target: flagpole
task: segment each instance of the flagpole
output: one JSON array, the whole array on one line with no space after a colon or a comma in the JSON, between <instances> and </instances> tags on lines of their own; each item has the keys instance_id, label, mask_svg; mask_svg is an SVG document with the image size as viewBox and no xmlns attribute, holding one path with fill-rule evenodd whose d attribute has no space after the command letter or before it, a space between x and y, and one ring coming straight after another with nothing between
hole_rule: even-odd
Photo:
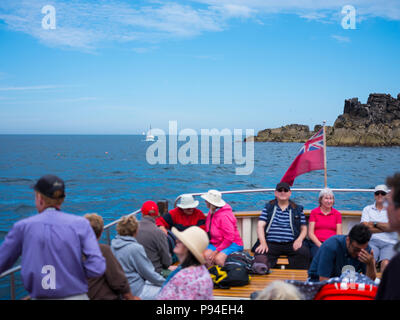
<instances>
[{"instance_id":1,"label":"flagpole","mask_svg":"<svg viewBox=\"0 0 400 320\"><path fill-rule=\"evenodd\" d=\"M325 188L327 188L327 165L326 148L326 130L325 123L326 125L326 120L324 120L323 123L323 136L324 154L324 180Z\"/></svg>"}]
</instances>

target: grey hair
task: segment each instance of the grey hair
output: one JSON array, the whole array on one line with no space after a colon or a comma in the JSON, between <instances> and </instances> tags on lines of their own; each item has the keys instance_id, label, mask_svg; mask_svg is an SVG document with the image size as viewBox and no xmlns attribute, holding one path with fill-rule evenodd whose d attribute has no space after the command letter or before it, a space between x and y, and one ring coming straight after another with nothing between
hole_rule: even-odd
<instances>
[{"instance_id":1,"label":"grey hair","mask_svg":"<svg viewBox=\"0 0 400 320\"><path fill-rule=\"evenodd\" d=\"M318 200L320 205L321 205L321 201L324 196L332 196L334 200L335 198L333 191L329 188L325 188L320 191Z\"/></svg>"},{"instance_id":2,"label":"grey hair","mask_svg":"<svg viewBox=\"0 0 400 320\"><path fill-rule=\"evenodd\" d=\"M277 280L272 282L264 289L257 295L256 300L302 300L304 299L302 295L297 288L293 285L280 280Z\"/></svg>"}]
</instances>

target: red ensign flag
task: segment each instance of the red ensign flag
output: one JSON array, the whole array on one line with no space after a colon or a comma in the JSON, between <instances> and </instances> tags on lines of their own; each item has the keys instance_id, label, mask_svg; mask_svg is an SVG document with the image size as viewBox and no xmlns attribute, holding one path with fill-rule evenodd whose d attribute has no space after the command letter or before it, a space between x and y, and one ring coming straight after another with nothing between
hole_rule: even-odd
<instances>
[{"instance_id":1,"label":"red ensign flag","mask_svg":"<svg viewBox=\"0 0 400 320\"><path fill-rule=\"evenodd\" d=\"M281 182L287 182L291 186L292 186L296 177L307 172L315 170L319 170L324 169L324 148L323 137L324 131L322 127L318 132L311 137L308 141L306 141L293 162L281 180Z\"/></svg>"}]
</instances>

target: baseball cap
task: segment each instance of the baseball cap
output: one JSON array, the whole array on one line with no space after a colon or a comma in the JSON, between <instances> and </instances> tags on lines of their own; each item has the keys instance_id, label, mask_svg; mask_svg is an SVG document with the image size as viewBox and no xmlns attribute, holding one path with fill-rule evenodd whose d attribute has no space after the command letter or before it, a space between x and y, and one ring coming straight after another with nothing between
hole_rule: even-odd
<instances>
[{"instance_id":1,"label":"baseball cap","mask_svg":"<svg viewBox=\"0 0 400 320\"><path fill-rule=\"evenodd\" d=\"M55 199L60 199L65 197L65 185L63 180L58 177L54 175L45 175L39 179L33 187L34 190L50 198Z\"/></svg>"},{"instance_id":2,"label":"baseball cap","mask_svg":"<svg viewBox=\"0 0 400 320\"><path fill-rule=\"evenodd\" d=\"M148 201L144 202L141 209L143 216L147 216L145 215L152 216L158 216L159 214L159 210L157 204L153 201ZM150 211L155 211L152 213L150 213Z\"/></svg>"},{"instance_id":3,"label":"baseball cap","mask_svg":"<svg viewBox=\"0 0 400 320\"><path fill-rule=\"evenodd\" d=\"M382 184L381 185L377 185L374 190L374 192L381 191L385 192L386 193L390 192L389 191L389 190L386 185Z\"/></svg>"},{"instance_id":4,"label":"baseball cap","mask_svg":"<svg viewBox=\"0 0 400 320\"><path fill-rule=\"evenodd\" d=\"M290 190L290 185L288 183L284 182L281 182L276 185L276 190L278 190L282 188L284 188L288 190Z\"/></svg>"}]
</instances>

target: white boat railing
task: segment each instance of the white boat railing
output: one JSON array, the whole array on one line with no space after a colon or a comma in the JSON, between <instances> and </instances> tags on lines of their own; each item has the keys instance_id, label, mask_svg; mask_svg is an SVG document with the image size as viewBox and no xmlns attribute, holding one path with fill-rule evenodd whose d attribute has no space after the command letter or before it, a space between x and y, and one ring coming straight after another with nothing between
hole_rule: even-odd
<instances>
[{"instance_id":1,"label":"white boat railing","mask_svg":"<svg viewBox=\"0 0 400 320\"><path fill-rule=\"evenodd\" d=\"M16 300L16 286L15 273L21 270L21 265L11 268L0 274L0 280L8 276L10 277L10 296L11 300ZM274 192L276 188L266 188L262 189L245 189L241 190L219 191L223 194L233 194L256 193L263 193ZM111 242L111 227L115 226L124 216L104 226L104 233L108 244L112 243ZM356 192L369 193L374 192L374 189L350 189L330 188L334 192ZM292 188L291 191L294 192L319 192L324 188ZM129 214L125 215L126 216L136 215L142 211L139 209ZM199 196L205 193L203 192L199 193L189 193L193 196ZM179 195L176 199L174 203L175 208L178 201L182 195Z\"/></svg>"},{"instance_id":2,"label":"white boat railing","mask_svg":"<svg viewBox=\"0 0 400 320\"><path fill-rule=\"evenodd\" d=\"M257 193L274 192L276 188L263 188L261 189L247 189L239 190L221 191L220 190L221 194L228 194ZM374 189L357 189L335 188L329 188L334 192L374 192ZM293 192L319 192L325 188L291 188L292 193ZM183 194L180 194L176 199L174 203L175 208L178 201ZM194 196L199 196L205 193L203 192L201 193L188 193Z\"/></svg>"}]
</instances>

